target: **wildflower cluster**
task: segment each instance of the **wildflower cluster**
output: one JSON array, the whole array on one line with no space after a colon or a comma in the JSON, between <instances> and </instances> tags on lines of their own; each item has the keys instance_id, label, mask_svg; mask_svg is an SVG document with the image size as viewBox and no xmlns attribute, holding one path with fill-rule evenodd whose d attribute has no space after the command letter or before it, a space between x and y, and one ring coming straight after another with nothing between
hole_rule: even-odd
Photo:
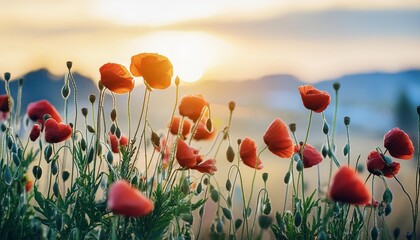
<instances>
[{"instance_id":1,"label":"wildflower cluster","mask_svg":"<svg viewBox=\"0 0 420 240\"><path fill-rule=\"evenodd\" d=\"M347 137L343 152L347 162L337 157L334 139L339 85L334 83L335 97L334 115L331 128L324 113L331 103L330 94L308 85L298 87L296 94L300 94L303 106L310 112L304 139L298 140L297 133L301 129L294 123L287 124L279 117L274 119L260 138L244 136L234 141L230 131L236 105L234 101L228 103L229 116L226 127L218 129L213 123L211 105L200 93L179 97L179 77L174 78L176 92L172 113L164 126L156 126L149 119L149 106L153 91L165 90L172 85L173 69L170 59L155 53L141 53L132 57L129 69L119 63L107 63L99 68L98 92L87 97L91 105L79 109L77 89L71 70L73 64L68 61L62 92L65 115L61 115L51 103L45 100L29 103L23 117L20 113L23 80L19 80L18 98L14 99L10 93L9 81L11 76L8 72L4 76L6 94L0 96L0 235L5 239L163 239L187 238L238 239L272 238L285 239L376 239L389 235L385 216L391 215L393 195L386 182L393 179L398 183L410 202L412 226L407 238L416 240L420 183L419 171L416 171L415 200L397 177L401 165L392 159L409 160L414 157L414 146L408 135L402 129L394 128L384 135L383 150L379 147L367 154L366 164L369 175L364 182L358 169L360 155L356 163L351 157L349 134L350 117L344 119ZM271 157L285 159L289 166L284 174L284 209L273 209L271 197L274 193L268 191L269 174L261 173L264 188L255 189L257 175L264 167L263 154L267 149ZM131 99L137 97L133 93L137 78L142 78L145 88L139 118L131 122ZM321 116L323 139L308 141L313 118ZM122 94L127 95L128 117L126 124L120 120L116 102ZM318 170L318 187L312 191L305 186L305 175L312 167ZM381 178L385 188L381 203L375 200L375 178ZM327 191L321 185L320 165L329 165L329 177L325 179ZM217 165L223 161L228 167L224 187L216 174L224 168ZM74 118L69 118L68 111L71 93L74 98ZM251 185L244 184L244 172L253 173ZM113 104L111 110L104 107L106 97L112 97ZM212 142L210 149L203 149L202 141ZM315 147L318 142L324 142L320 150ZM399 233L398 228L393 234L396 239ZM215 206L215 211L207 211ZM109 117L104 113L110 110ZM368 187L369 178L372 188Z\"/></svg>"}]
</instances>

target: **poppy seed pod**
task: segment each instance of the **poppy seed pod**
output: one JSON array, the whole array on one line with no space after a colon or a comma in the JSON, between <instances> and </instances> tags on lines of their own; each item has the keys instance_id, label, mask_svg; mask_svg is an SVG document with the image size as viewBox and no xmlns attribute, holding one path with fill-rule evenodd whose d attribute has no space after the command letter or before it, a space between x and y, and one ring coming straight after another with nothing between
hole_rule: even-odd
<instances>
[{"instance_id":1,"label":"poppy seed pod","mask_svg":"<svg viewBox=\"0 0 420 240\"><path fill-rule=\"evenodd\" d=\"M73 64L72 61L68 61L67 60L66 65L69 71L70 70L71 70Z\"/></svg>"},{"instance_id":2,"label":"poppy seed pod","mask_svg":"<svg viewBox=\"0 0 420 240\"><path fill-rule=\"evenodd\" d=\"M11 77L11 76L10 72L6 72L5 71L4 76L5 81L9 81Z\"/></svg>"}]
</instances>

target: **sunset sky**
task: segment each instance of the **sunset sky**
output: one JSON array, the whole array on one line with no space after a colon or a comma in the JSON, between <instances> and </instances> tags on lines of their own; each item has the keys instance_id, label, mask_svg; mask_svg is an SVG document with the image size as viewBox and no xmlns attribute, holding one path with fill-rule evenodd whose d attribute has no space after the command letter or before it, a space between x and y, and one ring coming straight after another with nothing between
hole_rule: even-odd
<instances>
[{"instance_id":1,"label":"sunset sky","mask_svg":"<svg viewBox=\"0 0 420 240\"><path fill-rule=\"evenodd\" d=\"M168 56L174 65L175 71L184 81L207 80L233 80L256 79L266 75L285 73L294 75L306 82L314 82L352 73L374 71L392 72L410 68L420 68L420 1L414 0L401 1L389 0L379 1L279 0L239 0L217 1L182 0L132 1L125 0L113 1L44 1L12 1L0 0L0 72L10 71L15 77L44 66L57 75L65 71L65 62L71 59L74 63L74 70L97 80L99 76L98 68L106 62L116 62L129 66L131 56L143 52L155 52Z\"/></svg>"}]
</instances>

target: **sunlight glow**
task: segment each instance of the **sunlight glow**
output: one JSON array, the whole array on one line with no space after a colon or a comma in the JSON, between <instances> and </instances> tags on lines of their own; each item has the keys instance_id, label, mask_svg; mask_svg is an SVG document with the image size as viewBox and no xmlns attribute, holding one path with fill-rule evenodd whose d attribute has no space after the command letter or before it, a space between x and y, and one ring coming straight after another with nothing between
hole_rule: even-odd
<instances>
[{"instance_id":1,"label":"sunlight glow","mask_svg":"<svg viewBox=\"0 0 420 240\"><path fill-rule=\"evenodd\" d=\"M179 76L180 80L186 82L194 82L200 80L206 71L216 63L218 57L227 55L229 51L226 43L222 40L210 34L198 32L164 31L162 32L156 32L142 37L132 41L130 45L134 52L152 52L161 54L168 57L174 66L174 76Z\"/></svg>"}]
</instances>

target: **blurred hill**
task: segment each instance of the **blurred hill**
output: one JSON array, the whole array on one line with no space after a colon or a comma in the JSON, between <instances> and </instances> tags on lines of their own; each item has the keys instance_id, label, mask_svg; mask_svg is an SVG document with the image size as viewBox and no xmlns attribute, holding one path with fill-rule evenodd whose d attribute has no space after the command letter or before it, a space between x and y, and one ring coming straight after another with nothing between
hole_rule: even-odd
<instances>
[{"instance_id":1,"label":"blurred hill","mask_svg":"<svg viewBox=\"0 0 420 240\"><path fill-rule=\"evenodd\" d=\"M349 115L352 120L352 125L363 131L377 132L381 134L385 131L397 125L406 130L411 131L409 126L414 124L411 119L416 120L415 106L420 105L420 70L407 70L393 73L375 72L346 75L335 79L330 79L314 84L316 88L329 92L332 97L331 101L334 102L334 91L331 85L335 82L340 82L338 120ZM299 85L306 84L293 76L284 74L267 76L260 79L239 81L204 81L193 83L181 83L180 90L180 96L188 94L202 94L210 103L215 112L220 111L227 116L226 104L233 99L240 110L236 116L238 125L244 125L252 124L263 131L273 118L277 116L285 119L298 122L302 119L302 124L306 123L306 109L302 106L299 93L297 89ZM63 102L61 98L61 92L64 76L54 76L46 69L40 69L23 75L24 83L22 102L22 112L26 110L26 106L31 102L46 98L59 109L63 109ZM151 107L158 108L156 115L157 121L164 125L169 117L175 97L174 85L169 90L152 92ZM89 94L97 95L98 90L94 81L74 72L74 78L77 84L78 98L81 106L89 106L88 99ZM144 86L140 83L132 93L132 108L140 110ZM127 95L117 96L117 105L121 105L121 118L126 117ZM17 78L11 82L11 89L13 97L17 95ZM325 112L328 120L332 117L333 108L332 104ZM5 93L4 84L0 84L0 95ZM111 106L111 99L108 95L105 106ZM73 94L69 99L70 106L73 101ZM212 115L217 117L217 113Z\"/></svg>"}]
</instances>

